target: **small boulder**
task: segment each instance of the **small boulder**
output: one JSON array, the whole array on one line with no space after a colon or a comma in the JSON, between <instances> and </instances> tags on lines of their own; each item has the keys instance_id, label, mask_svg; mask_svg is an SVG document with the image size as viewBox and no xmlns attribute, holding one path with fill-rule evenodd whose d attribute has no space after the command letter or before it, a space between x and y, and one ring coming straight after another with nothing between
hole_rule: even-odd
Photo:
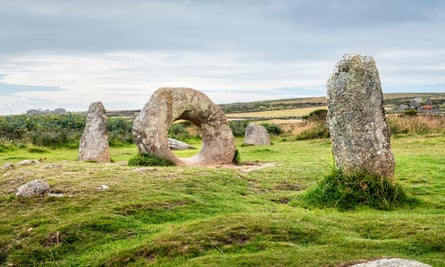
<instances>
[{"instance_id":1,"label":"small boulder","mask_svg":"<svg viewBox=\"0 0 445 267\"><path fill-rule=\"evenodd\" d=\"M14 168L14 165L13 164L8 162L9 163L5 163L2 167L3 170L8 170Z\"/></svg>"},{"instance_id":2,"label":"small boulder","mask_svg":"<svg viewBox=\"0 0 445 267\"><path fill-rule=\"evenodd\" d=\"M375 260L363 263L355 264L349 266L353 267L431 267L431 265L425 264L417 261L404 259L396 258L392 258L390 259L383 259Z\"/></svg>"},{"instance_id":3,"label":"small boulder","mask_svg":"<svg viewBox=\"0 0 445 267\"><path fill-rule=\"evenodd\" d=\"M43 181L39 180L34 180L21 186L17 189L16 196L19 197L29 197L42 196L48 193L49 188L50 188L49 184Z\"/></svg>"},{"instance_id":4,"label":"small boulder","mask_svg":"<svg viewBox=\"0 0 445 267\"><path fill-rule=\"evenodd\" d=\"M37 160L24 160L20 162L16 165L19 166L24 166L33 165L39 163L39 161Z\"/></svg>"},{"instance_id":5,"label":"small boulder","mask_svg":"<svg viewBox=\"0 0 445 267\"><path fill-rule=\"evenodd\" d=\"M188 144L175 139L170 138L166 138L168 139L168 144L170 149L173 150L181 150L194 149L196 148Z\"/></svg>"},{"instance_id":6,"label":"small boulder","mask_svg":"<svg viewBox=\"0 0 445 267\"><path fill-rule=\"evenodd\" d=\"M245 131L245 135L244 144L249 145L254 145L258 146L265 145L270 145L270 137L268 132L266 128L260 125L251 123L246 127Z\"/></svg>"}]
</instances>

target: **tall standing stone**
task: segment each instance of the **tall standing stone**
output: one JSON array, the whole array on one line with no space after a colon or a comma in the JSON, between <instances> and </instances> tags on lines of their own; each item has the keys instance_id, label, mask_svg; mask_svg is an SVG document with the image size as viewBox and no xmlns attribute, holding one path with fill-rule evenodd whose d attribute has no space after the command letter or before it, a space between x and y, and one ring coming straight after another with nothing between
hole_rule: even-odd
<instances>
[{"instance_id":1,"label":"tall standing stone","mask_svg":"<svg viewBox=\"0 0 445 267\"><path fill-rule=\"evenodd\" d=\"M90 105L86 121L85 129L81 138L80 143L79 152L78 156L80 161L92 161L101 163L105 163L110 162L110 157L108 137L106 112L104 106L101 102L95 102Z\"/></svg>"},{"instance_id":2,"label":"tall standing stone","mask_svg":"<svg viewBox=\"0 0 445 267\"><path fill-rule=\"evenodd\" d=\"M390 147L390 131L386 121L383 100L383 95L378 71L372 57L358 54L346 54L337 64L327 83L328 121L333 147L333 153L337 168L346 173L357 172L362 172L392 179L394 173L395 163Z\"/></svg>"}]
</instances>

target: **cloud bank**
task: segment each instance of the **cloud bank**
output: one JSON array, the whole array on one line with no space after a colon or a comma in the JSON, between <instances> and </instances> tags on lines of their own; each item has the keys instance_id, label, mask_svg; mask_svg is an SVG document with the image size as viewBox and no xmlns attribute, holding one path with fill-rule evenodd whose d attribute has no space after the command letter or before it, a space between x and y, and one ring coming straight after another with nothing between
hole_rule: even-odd
<instances>
[{"instance_id":1,"label":"cloud bank","mask_svg":"<svg viewBox=\"0 0 445 267\"><path fill-rule=\"evenodd\" d=\"M445 91L445 1L366 1L362 0L304 1L266 0L238 1L192 1L121 1L117 0L101 1L56 1L50 0L34 1L14 0L0 4L0 94L0 114L22 113L31 108L50 108L63 107L69 110L86 110L90 102L102 100L108 109L141 108L155 89L165 86L182 86L195 88L204 91L217 103L221 103L295 97L325 95L325 83L339 58L346 52L370 54L376 59L385 92L416 91Z\"/></svg>"}]
</instances>

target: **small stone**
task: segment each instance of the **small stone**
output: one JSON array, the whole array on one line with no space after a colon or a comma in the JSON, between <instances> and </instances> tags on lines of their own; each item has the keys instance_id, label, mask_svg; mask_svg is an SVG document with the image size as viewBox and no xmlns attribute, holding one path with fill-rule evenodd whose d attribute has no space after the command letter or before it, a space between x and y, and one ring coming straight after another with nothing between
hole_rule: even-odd
<instances>
[{"instance_id":1,"label":"small stone","mask_svg":"<svg viewBox=\"0 0 445 267\"><path fill-rule=\"evenodd\" d=\"M78 157L80 161L89 161L101 163L110 163L110 155L108 137L107 120L105 108L101 102L95 102L90 105L86 121L85 129L82 136L80 141Z\"/></svg>"},{"instance_id":2,"label":"small stone","mask_svg":"<svg viewBox=\"0 0 445 267\"><path fill-rule=\"evenodd\" d=\"M141 172L148 171L152 171L156 170L155 168L151 167L143 167L139 168L132 169L134 170L133 171Z\"/></svg>"},{"instance_id":3,"label":"small stone","mask_svg":"<svg viewBox=\"0 0 445 267\"><path fill-rule=\"evenodd\" d=\"M64 194L62 193L48 193L48 197L64 197Z\"/></svg>"},{"instance_id":4,"label":"small stone","mask_svg":"<svg viewBox=\"0 0 445 267\"><path fill-rule=\"evenodd\" d=\"M52 169L61 168L61 165L57 164L51 164L45 167L48 169Z\"/></svg>"},{"instance_id":5,"label":"small stone","mask_svg":"<svg viewBox=\"0 0 445 267\"><path fill-rule=\"evenodd\" d=\"M245 132L244 144L249 145L254 145L259 146L266 145L270 145L270 137L268 132L266 128L263 126L256 124L251 123L246 127Z\"/></svg>"},{"instance_id":6,"label":"small stone","mask_svg":"<svg viewBox=\"0 0 445 267\"><path fill-rule=\"evenodd\" d=\"M95 189L99 190L106 190L110 189L110 187L104 184L102 185L101 185Z\"/></svg>"},{"instance_id":7,"label":"small stone","mask_svg":"<svg viewBox=\"0 0 445 267\"><path fill-rule=\"evenodd\" d=\"M425 264L417 261L398 258L393 258L389 259L382 259L371 261L364 263L362 263L350 265L352 267L431 267L431 265Z\"/></svg>"},{"instance_id":8,"label":"small stone","mask_svg":"<svg viewBox=\"0 0 445 267\"><path fill-rule=\"evenodd\" d=\"M24 160L20 162L16 165L19 166L24 166L33 165L39 163L39 161L37 160Z\"/></svg>"},{"instance_id":9,"label":"small stone","mask_svg":"<svg viewBox=\"0 0 445 267\"><path fill-rule=\"evenodd\" d=\"M8 162L9 163L5 163L2 167L3 170L6 170L14 168L14 165L13 164Z\"/></svg>"},{"instance_id":10,"label":"small stone","mask_svg":"<svg viewBox=\"0 0 445 267\"><path fill-rule=\"evenodd\" d=\"M16 197L30 197L41 196L46 195L50 187L49 184L43 181L39 180L34 180L21 186L17 189Z\"/></svg>"}]
</instances>

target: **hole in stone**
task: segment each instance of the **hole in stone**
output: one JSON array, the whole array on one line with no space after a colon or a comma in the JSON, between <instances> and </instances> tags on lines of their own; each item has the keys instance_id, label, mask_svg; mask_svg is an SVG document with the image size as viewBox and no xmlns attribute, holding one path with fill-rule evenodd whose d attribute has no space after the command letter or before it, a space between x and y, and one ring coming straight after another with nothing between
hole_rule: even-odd
<instances>
[{"instance_id":1,"label":"hole in stone","mask_svg":"<svg viewBox=\"0 0 445 267\"><path fill-rule=\"evenodd\" d=\"M194 149L178 149L170 148L171 151L178 157L182 159L188 159L193 157L199 153L202 147L202 133L201 128L197 126L193 123L187 120L181 119L176 121L170 126L167 137L174 139L187 144L194 147Z\"/></svg>"}]
</instances>

